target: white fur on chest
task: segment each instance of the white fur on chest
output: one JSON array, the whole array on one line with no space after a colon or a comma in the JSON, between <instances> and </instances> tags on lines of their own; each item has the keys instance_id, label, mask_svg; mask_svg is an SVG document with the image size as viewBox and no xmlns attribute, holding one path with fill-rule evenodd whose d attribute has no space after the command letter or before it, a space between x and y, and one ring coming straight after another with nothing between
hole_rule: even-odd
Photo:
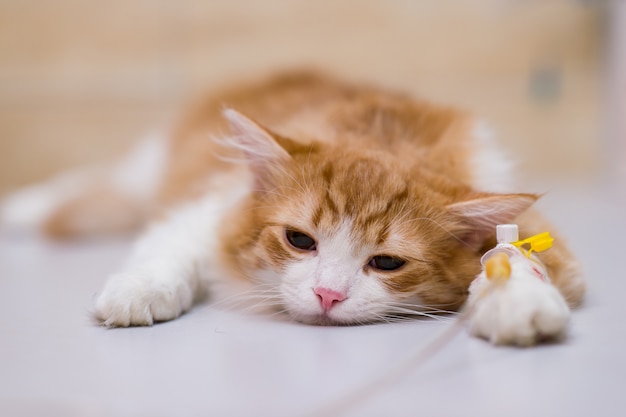
<instances>
[{"instance_id":1,"label":"white fur on chest","mask_svg":"<svg viewBox=\"0 0 626 417\"><path fill-rule=\"evenodd\" d=\"M494 138L494 133L487 123L479 120L475 124L471 135L472 141L472 155L470 159L470 167L472 174L472 186L478 190L490 192L511 192L515 184L513 172L514 164L510 157L499 147Z\"/></svg>"},{"instance_id":2,"label":"white fur on chest","mask_svg":"<svg viewBox=\"0 0 626 417\"><path fill-rule=\"evenodd\" d=\"M167 256L168 262L181 263L190 258L194 259L195 272L202 281L213 282L219 280L228 279L222 270L217 255L220 249L219 230L226 216L250 191L248 182L243 178L225 174L212 177L209 181L208 191L199 199L183 203L171 210L164 221L152 225L146 234L138 241L136 251L130 260L130 264L148 262L158 253L164 250L168 252Z\"/></svg>"}]
</instances>

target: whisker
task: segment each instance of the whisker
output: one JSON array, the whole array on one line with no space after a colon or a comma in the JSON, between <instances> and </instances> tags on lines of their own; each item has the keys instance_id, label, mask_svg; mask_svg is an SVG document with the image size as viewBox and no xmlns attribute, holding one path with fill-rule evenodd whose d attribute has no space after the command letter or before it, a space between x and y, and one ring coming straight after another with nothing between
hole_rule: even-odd
<instances>
[{"instance_id":1,"label":"whisker","mask_svg":"<svg viewBox=\"0 0 626 417\"><path fill-rule=\"evenodd\" d=\"M394 323L405 322L414 321L414 318L405 316L397 315L386 315L381 317L381 319L387 323Z\"/></svg>"},{"instance_id":2,"label":"whisker","mask_svg":"<svg viewBox=\"0 0 626 417\"><path fill-rule=\"evenodd\" d=\"M457 311L447 310L437 308L430 305L429 306L417 304L402 302L395 302L390 305L401 307L404 307L417 310L417 309L433 313L439 313L444 314L455 315L459 314Z\"/></svg>"},{"instance_id":3,"label":"whisker","mask_svg":"<svg viewBox=\"0 0 626 417\"><path fill-rule=\"evenodd\" d=\"M434 320L441 321L446 321L450 320L444 317L443 317L436 314L432 314L420 311L413 310L400 308L394 308L390 310L390 313L394 313L409 316L413 316L426 317Z\"/></svg>"}]
</instances>

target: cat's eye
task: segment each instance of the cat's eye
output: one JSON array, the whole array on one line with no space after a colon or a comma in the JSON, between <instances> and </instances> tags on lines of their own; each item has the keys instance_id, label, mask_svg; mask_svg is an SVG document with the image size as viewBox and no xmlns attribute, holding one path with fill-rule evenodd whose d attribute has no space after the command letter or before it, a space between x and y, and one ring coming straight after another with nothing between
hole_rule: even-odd
<instances>
[{"instance_id":1,"label":"cat's eye","mask_svg":"<svg viewBox=\"0 0 626 417\"><path fill-rule=\"evenodd\" d=\"M374 257L369 261L368 265L373 268L382 271L391 271L396 270L402 267L406 262L405 260L385 255L379 255Z\"/></svg>"},{"instance_id":2,"label":"cat's eye","mask_svg":"<svg viewBox=\"0 0 626 417\"><path fill-rule=\"evenodd\" d=\"M285 235L287 240L293 247L301 250L310 251L316 250L316 241L312 238L304 233L295 230L285 229Z\"/></svg>"}]
</instances>

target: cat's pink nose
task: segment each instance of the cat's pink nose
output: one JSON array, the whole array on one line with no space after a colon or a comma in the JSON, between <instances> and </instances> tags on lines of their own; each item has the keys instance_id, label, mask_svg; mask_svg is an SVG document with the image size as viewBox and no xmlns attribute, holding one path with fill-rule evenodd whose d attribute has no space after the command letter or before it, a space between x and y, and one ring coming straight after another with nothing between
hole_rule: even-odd
<instances>
[{"instance_id":1,"label":"cat's pink nose","mask_svg":"<svg viewBox=\"0 0 626 417\"><path fill-rule=\"evenodd\" d=\"M342 301L346 299L345 295L337 291L322 287L318 287L314 289L315 294L319 297L324 312L328 312L332 308L334 304Z\"/></svg>"}]
</instances>

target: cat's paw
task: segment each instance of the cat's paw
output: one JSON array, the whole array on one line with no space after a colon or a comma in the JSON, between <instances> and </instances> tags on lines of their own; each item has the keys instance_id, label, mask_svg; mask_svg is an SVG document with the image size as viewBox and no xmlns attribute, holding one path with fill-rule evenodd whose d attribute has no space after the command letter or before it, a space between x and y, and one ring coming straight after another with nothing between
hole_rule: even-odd
<instances>
[{"instance_id":1,"label":"cat's paw","mask_svg":"<svg viewBox=\"0 0 626 417\"><path fill-rule=\"evenodd\" d=\"M124 272L111 276L96 300L94 314L97 320L107 327L149 326L156 322L172 320L191 308L194 297L193 292L188 283L175 277L159 276L157 274L133 273Z\"/></svg>"},{"instance_id":2,"label":"cat's paw","mask_svg":"<svg viewBox=\"0 0 626 417\"><path fill-rule=\"evenodd\" d=\"M473 335L484 338L495 344L505 344L523 346L529 346L545 340L557 339L563 336L566 332L570 316L570 310L563 297L554 286L533 276L529 276L521 279L512 279L504 285L494 288L490 291L484 291L475 300L475 310L470 321L470 330Z\"/></svg>"},{"instance_id":3,"label":"cat's paw","mask_svg":"<svg viewBox=\"0 0 626 417\"><path fill-rule=\"evenodd\" d=\"M44 185L35 185L15 192L5 197L0 203L0 230L15 234L28 234L38 232L45 221L60 204L62 197L54 193L53 189Z\"/></svg>"}]
</instances>

